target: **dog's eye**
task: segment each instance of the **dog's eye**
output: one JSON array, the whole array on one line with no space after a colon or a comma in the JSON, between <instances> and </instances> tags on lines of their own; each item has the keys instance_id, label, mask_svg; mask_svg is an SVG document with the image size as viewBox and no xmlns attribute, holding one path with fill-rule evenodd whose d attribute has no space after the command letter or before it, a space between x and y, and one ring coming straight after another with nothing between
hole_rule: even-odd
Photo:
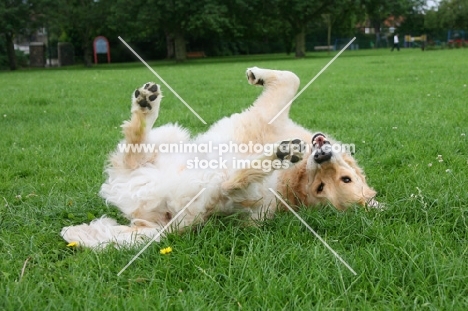
<instances>
[{"instance_id":1,"label":"dog's eye","mask_svg":"<svg viewBox=\"0 0 468 311\"><path fill-rule=\"evenodd\" d=\"M318 194L319 193L323 191L325 185L322 181L322 184L321 182L317 189Z\"/></svg>"},{"instance_id":2,"label":"dog's eye","mask_svg":"<svg viewBox=\"0 0 468 311\"><path fill-rule=\"evenodd\" d=\"M345 183L350 183L352 181L350 177L346 176L342 177L341 176L341 180Z\"/></svg>"}]
</instances>

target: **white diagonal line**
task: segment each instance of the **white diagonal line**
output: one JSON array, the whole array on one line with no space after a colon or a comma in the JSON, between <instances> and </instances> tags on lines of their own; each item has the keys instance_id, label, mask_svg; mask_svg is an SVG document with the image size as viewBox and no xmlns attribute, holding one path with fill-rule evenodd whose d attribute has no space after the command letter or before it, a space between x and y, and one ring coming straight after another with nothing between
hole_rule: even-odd
<instances>
[{"instance_id":1,"label":"white diagonal line","mask_svg":"<svg viewBox=\"0 0 468 311\"><path fill-rule=\"evenodd\" d=\"M200 119L202 123L206 125L207 124L203 118L188 104L184 101L184 99L180 96L152 69L135 51L119 36L119 40L131 51L132 51L135 56L156 76L170 91L172 91L175 96L184 103L186 107L196 116Z\"/></svg>"},{"instance_id":2,"label":"white diagonal line","mask_svg":"<svg viewBox=\"0 0 468 311\"><path fill-rule=\"evenodd\" d=\"M129 262L117 275L118 276L119 276L137 259L150 245L152 243L163 233L164 233L167 228L189 207L196 199L198 197L207 189L203 188L197 195L188 202L186 206L171 219L163 228L163 229L154 236L151 241L148 242Z\"/></svg>"},{"instance_id":3,"label":"white diagonal line","mask_svg":"<svg viewBox=\"0 0 468 311\"><path fill-rule=\"evenodd\" d=\"M333 58L311 81L305 86L305 87L301 89L291 101L284 107L270 120L268 124L270 124L274 122L278 116L286 110L292 103L296 98L300 96L303 91L304 91L327 69L329 65L331 65L341 54L341 53L345 51L349 46L356 38L355 36L354 38Z\"/></svg>"},{"instance_id":4,"label":"white diagonal line","mask_svg":"<svg viewBox=\"0 0 468 311\"><path fill-rule=\"evenodd\" d=\"M320 240L318 241L322 242L325 246L325 247L329 249L335 257L339 260L355 275L357 275L357 273L340 257L338 253L331 248L328 243L319 236L302 218L284 201L272 188L267 188L291 211L311 232Z\"/></svg>"}]
</instances>

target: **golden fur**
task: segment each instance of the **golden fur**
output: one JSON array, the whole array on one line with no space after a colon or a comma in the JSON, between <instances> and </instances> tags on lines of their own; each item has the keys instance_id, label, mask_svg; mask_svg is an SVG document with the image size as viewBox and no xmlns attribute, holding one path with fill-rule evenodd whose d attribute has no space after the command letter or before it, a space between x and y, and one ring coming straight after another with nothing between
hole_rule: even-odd
<instances>
[{"instance_id":1,"label":"golden fur","mask_svg":"<svg viewBox=\"0 0 468 311\"><path fill-rule=\"evenodd\" d=\"M235 159L250 161L251 166L243 168L233 166L201 168L192 168L193 161L200 158L217 164L219 153L198 151L193 154L153 152L129 149L125 151L118 150L111 155L106 181L102 186L100 194L110 203L118 207L131 222L129 226L118 225L114 220L104 217L87 224L63 228L62 235L66 241L77 241L83 246L98 247L111 243L122 245L136 243L146 237L159 236L167 224L176 221L168 230L181 229L203 221L215 212L230 213L239 210L246 211L254 220L273 216L279 205L271 189L283 196L293 207L314 206L330 203L338 209L343 210L354 204L377 206L377 202L373 200L376 192L368 186L362 170L350 154L328 148L340 144L321 133L316 134L293 122L289 117L289 107L280 114L273 123L268 124L293 98L299 86L299 78L291 72L254 68L247 69L247 79L250 84L263 87L264 91L251 107L243 112L222 119L210 127L209 131L191 139L188 131L177 125L170 124L152 128L157 118L162 97L160 87L153 83L147 83L135 91L132 97L131 118L122 125L125 140L120 144L129 145L147 144L161 149L164 144L191 143L198 146L209 143L218 144L245 144L254 143L263 145L274 144L273 152L266 153L227 151L222 156L233 163ZM270 164L269 169L255 166L251 163ZM197 199L190 203L197 194Z\"/></svg>"}]
</instances>

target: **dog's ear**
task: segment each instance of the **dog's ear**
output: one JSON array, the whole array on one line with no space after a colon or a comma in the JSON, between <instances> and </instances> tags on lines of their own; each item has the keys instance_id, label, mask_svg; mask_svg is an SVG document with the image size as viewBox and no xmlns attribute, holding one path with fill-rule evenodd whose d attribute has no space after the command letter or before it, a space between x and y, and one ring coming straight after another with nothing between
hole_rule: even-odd
<instances>
[{"instance_id":1,"label":"dog's ear","mask_svg":"<svg viewBox=\"0 0 468 311\"><path fill-rule=\"evenodd\" d=\"M357 162L350 154L344 153L342 155L343 160L350 166L354 169L357 174L361 177L364 182L366 179L363 169L359 166Z\"/></svg>"}]
</instances>

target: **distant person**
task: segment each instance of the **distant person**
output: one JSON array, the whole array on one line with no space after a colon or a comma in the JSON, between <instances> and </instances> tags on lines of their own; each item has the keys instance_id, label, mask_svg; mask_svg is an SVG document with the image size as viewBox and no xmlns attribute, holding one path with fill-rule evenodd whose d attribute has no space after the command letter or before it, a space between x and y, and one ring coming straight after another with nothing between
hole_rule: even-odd
<instances>
[{"instance_id":1,"label":"distant person","mask_svg":"<svg viewBox=\"0 0 468 311\"><path fill-rule=\"evenodd\" d=\"M399 42L398 35L399 34L395 33L393 41L394 42L391 51L393 51L395 47L396 47L398 51L400 50L399 46Z\"/></svg>"}]
</instances>

